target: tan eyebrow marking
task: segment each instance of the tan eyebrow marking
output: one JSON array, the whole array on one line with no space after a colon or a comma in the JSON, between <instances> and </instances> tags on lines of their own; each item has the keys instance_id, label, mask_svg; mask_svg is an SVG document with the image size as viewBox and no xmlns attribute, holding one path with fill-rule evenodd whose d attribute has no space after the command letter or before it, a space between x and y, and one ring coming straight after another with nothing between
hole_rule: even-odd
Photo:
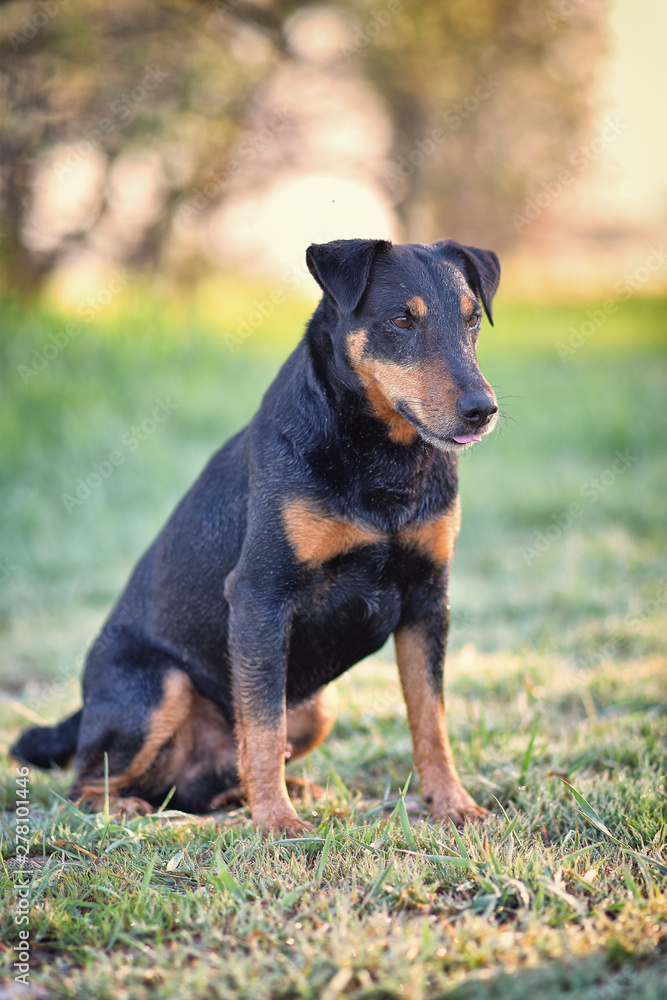
<instances>
[{"instance_id":1,"label":"tan eyebrow marking","mask_svg":"<svg viewBox=\"0 0 667 1000\"><path fill-rule=\"evenodd\" d=\"M466 295L462 295L460 299L460 306L462 314L466 318L470 318L475 310L475 301Z\"/></svg>"},{"instance_id":2,"label":"tan eyebrow marking","mask_svg":"<svg viewBox=\"0 0 667 1000\"><path fill-rule=\"evenodd\" d=\"M428 311L423 299L419 296L414 296L406 302L407 306L414 315L422 319L426 317Z\"/></svg>"}]
</instances>

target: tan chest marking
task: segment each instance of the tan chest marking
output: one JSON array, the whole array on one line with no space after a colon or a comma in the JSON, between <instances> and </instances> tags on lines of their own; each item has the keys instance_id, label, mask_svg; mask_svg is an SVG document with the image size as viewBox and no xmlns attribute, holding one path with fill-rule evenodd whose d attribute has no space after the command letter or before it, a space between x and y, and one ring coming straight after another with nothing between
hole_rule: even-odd
<instances>
[{"instance_id":1,"label":"tan chest marking","mask_svg":"<svg viewBox=\"0 0 667 1000\"><path fill-rule=\"evenodd\" d=\"M316 503L300 499L287 501L282 510L283 522L288 540L299 561L313 565L320 565L333 558L362 545L372 544L383 541L385 536L381 532L359 526L349 522L334 519L329 515Z\"/></svg>"},{"instance_id":2,"label":"tan chest marking","mask_svg":"<svg viewBox=\"0 0 667 1000\"><path fill-rule=\"evenodd\" d=\"M461 518L460 501L458 496L452 509L441 517L418 526L409 526L399 533L399 538L402 543L417 550L432 560L436 565L443 566L451 560L460 526Z\"/></svg>"}]
</instances>

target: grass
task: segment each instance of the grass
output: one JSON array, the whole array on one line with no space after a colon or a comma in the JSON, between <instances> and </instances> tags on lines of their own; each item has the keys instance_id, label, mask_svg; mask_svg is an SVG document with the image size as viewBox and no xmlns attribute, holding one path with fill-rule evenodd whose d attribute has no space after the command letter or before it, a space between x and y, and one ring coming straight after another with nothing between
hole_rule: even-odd
<instances>
[{"instance_id":1,"label":"grass","mask_svg":"<svg viewBox=\"0 0 667 1000\"><path fill-rule=\"evenodd\" d=\"M469 790L493 813L479 828L432 826L421 813L403 704L389 648L340 679L340 717L328 741L295 771L328 788L327 800L302 804L318 827L308 841L260 841L242 809L215 820L195 821L170 813L127 821L83 814L66 802L67 774L29 776L30 983L58 997L397 998L631 1000L659 1000L667 982L667 792L664 782L667 712L664 492L667 475L663 301L627 301L572 355L561 361L557 348L586 320L587 307L498 305L495 330L483 332L482 367L501 395L508 418L497 433L460 462L464 518L452 580L453 625L447 674L448 711L457 760ZM4 310L0 572L1 660L0 742L6 747L30 717L55 720L77 705L81 659L132 566L215 447L246 421L308 316L309 303L284 302L251 338L230 351L223 338L263 292L235 285L222 295L221 315L184 315L177 303L139 308L127 303L83 328L42 370L24 380L18 366L32 364L64 319L47 311ZM0 955L11 983L20 869L17 863L16 773L5 757L0 768L2 863ZM79 505L62 501L115 452L123 457ZM169 416L150 426L157 399Z\"/></svg>"}]
</instances>

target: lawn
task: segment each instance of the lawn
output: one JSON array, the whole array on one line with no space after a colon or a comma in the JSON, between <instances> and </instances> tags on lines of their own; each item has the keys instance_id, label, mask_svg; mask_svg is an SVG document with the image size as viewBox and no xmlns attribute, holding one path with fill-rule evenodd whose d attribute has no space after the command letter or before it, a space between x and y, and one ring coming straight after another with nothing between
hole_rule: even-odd
<instances>
[{"instance_id":1,"label":"lawn","mask_svg":"<svg viewBox=\"0 0 667 1000\"><path fill-rule=\"evenodd\" d=\"M387 998L657 1000L667 991L667 790L665 780L667 721L667 559L665 548L667 344L664 300L628 300L608 316L598 303L543 306L498 302L495 329L484 328L480 359L507 415L496 434L461 458L463 522L451 580L452 630L447 672L448 713L456 755L466 786L492 813L479 827L432 826L421 813L405 715L389 646L339 680L340 716L328 741L294 770L327 788L327 799L299 806L318 826L312 839L264 842L253 833L245 810L203 821L164 813L128 821L82 814L64 800L69 776L29 773L29 817L6 748L31 719L55 720L78 705L82 656L136 561L217 445L246 422L307 319L311 304L286 300L245 340L233 333L267 291L223 280L212 312L210 291L193 306L136 295L67 331L68 317L42 309L3 309L0 538L2 897L0 908L2 974L10 984L21 927L29 927L31 993L18 983L16 996L171 998ZM28 836L31 852L22 872L17 860L17 836ZM18 910L20 879L28 880L27 911Z\"/></svg>"}]
</instances>

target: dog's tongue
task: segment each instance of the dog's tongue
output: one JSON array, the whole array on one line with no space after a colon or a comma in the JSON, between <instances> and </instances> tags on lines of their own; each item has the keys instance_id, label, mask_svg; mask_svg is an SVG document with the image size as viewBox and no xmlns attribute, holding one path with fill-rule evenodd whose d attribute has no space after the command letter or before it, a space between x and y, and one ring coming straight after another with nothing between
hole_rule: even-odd
<instances>
[{"instance_id":1,"label":"dog's tongue","mask_svg":"<svg viewBox=\"0 0 667 1000\"><path fill-rule=\"evenodd\" d=\"M461 444L469 443L478 441L482 440L480 435L464 435L462 436L457 436L453 437L454 441Z\"/></svg>"}]
</instances>

